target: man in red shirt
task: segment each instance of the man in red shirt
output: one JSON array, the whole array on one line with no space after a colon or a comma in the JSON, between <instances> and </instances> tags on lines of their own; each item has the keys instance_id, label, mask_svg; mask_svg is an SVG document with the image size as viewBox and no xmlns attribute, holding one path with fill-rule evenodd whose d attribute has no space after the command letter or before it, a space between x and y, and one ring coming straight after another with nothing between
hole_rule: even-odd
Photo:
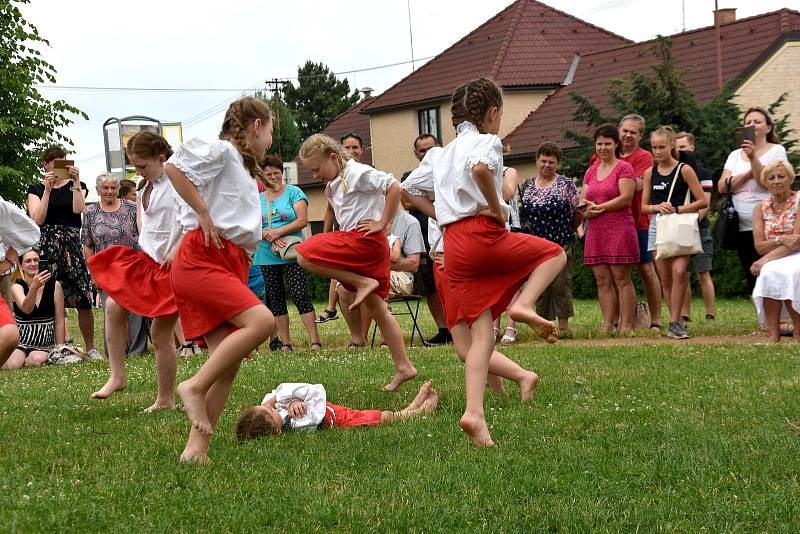
<instances>
[{"instance_id":1,"label":"man in red shirt","mask_svg":"<svg viewBox=\"0 0 800 534\"><path fill-rule=\"evenodd\" d=\"M642 281L651 316L651 327L661 327L661 287L655 268L652 255L647 249L648 230L650 223L651 216L641 212L642 180L645 170L653 167L654 161L652 154L638 146L645 130L645 120L641 115L630 114L623 117L619 124L619 135L621 143L621 159L631 164L634 169L636 176L635 191L631 206L635 226L639 240L640 256L640 262L637 267L637 271Z\"/></svg>"}]
</instances>

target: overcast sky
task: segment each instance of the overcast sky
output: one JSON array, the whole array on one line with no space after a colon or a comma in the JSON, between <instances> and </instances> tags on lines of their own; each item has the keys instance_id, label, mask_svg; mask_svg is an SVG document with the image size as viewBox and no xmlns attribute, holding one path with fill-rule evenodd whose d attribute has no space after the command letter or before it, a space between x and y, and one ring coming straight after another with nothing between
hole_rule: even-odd
<instances>
[{"instance_id":1,"label":"overcast sky","mask_svg":"<svg viewBox=\"0 0 800 534\"><path fill-rule=\"evenodd\" d=\"M104 171L102 124L107 118L140 115L184 123L184 137L216 137L227 103L245 89L263 85L265 79L297 76L297 67L307 60L322 61L337 73L410 61L409 14L410 9L414 58L425 58L439 53L510 4L512 0L382 0L362 3L310 0L277 1L229 0L214 3L183 0L140 0L136 2L35 0L22 8L25 16L51 42L43 57L57 68L57 85L65 86L148 88L236 89L228 92L162 92L41 89L47 99L62 98L89 114L89 121L81 119L63 133L75 141L75 156L84 181L91 184L98 173ZM682 0L544 0L546 4L635 41L681 32L683 25ZM370 86L380 93L413 71L409 64L345 74L352 88ZM800 10L800 0L719 0L720 8L735 7L740 18L788 7ZM685 28L693 29L713 24L714 0L685 0Z\"/></svg>"}]
</instances>

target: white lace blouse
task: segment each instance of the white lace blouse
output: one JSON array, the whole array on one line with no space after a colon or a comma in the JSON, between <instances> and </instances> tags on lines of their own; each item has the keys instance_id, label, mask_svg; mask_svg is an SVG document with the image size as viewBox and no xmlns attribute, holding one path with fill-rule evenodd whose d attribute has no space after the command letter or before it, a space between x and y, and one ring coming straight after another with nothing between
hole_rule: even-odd
<instances>
[{"instance_id":1,"label":"white lace blouse","mask_svg":"<svg viewBox=\"0 0 800 534\"><path fill-rule=\"evenodd\" d=\"M178 207L179 197L165 173L153 182L146 210L142 202L143 195L139 195L137 201L141 203L139 211L141 219L141 229L138 242L141 249L157 263L162 264L171 250L175 245L181 234L181 228L178 218Z\"/></svg>"},{"instance_id":2,"label":"white lace blouse","mask_svg":"<svg viewBox=\"0 0 800 534\"><path fill-rule=\"evenodd\" d=\"M432 147L425 155L419 166L410 173L402 183L401 187L413 196L422 196L435 203L434 169L438 163L444 149L440 147ZM436 252L443 252L444 248L444 244L441 230L436 219L432 218L428 218L428 239L431 249L428 253L432 259Z\"/></svg>"},{"instance_id":3,"label":"white lace blouse","mask_svg":"<svg viewBox=\"0 0 800 534\"><path fill-rule=\"evenodd\" d=\"M334 211L340 230L347 231L355 230L359 221L369 219L377 221L381 219L385 205L385 196L389 189L396 181L392 174L377 170L370 166L359 163L352 159L347 161L343 174L326 184L325 194Z\"/></svg>"},{"instance_id":4,"label":"white lace blouse","mask_svg":"<svg viewBox=\"0 0 800 534\"><path fill-rule=\"evenodd\" d=\"M241 247L251 254L255 251L261 239L261 208L257 186L244 166L242 158L237 148L227 140L217 140L209 142L196 138L179 146L168 162L186 174L187 178L195 185L208 206L210 217L224 238ZM179 196L179 219L184 233L199 228L197 213Z\"/></svg>"}]
</instances>

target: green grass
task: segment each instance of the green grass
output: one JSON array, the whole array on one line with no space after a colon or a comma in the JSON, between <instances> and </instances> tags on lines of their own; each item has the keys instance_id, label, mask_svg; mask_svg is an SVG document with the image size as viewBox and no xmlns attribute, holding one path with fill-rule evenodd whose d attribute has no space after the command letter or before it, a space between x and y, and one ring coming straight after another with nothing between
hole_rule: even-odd
<instances>
[{"instance_id":1,"label":"green grass","mask_svg":"<svg viewBox=\"0 0 800 534\"><path fill-rule=\"evenodd\" d=\"M189 427L181 412L138 415L154 398L155 380L151 357L130 358L128 390L105 401L92 401L88 395L108 377L104 362L0 373L0 491L0 527L4 532L69 531L233 532L334 530L339 531L713 531L797 532L800 495L797 465L800 437L790 423L800 419L800 355L795 344L767 345L755 338L753 343L704 345L690 342L653 345L605 346L521 344L504 351L511 357L543 377L532 403L520 404L516 387L509 387L509 397L487 396L486 408L497 448L483 451L471 447L457 426L464 405L463 368L449 347L410 350L421 377L392 395L379 391L392 372L390 356L384 350L262 353L244 364L211 446L212 467L182 466L177 461ZM386 427L298 434L238 443L232 437L235 415L282 381L322 382L332 401L356 408L399 409L410 401L422 380L429 377L441 392L441 410L435 415ZM747 333L756 327L747 302L723 302L714 325L696 321L697 334ZM320 327L326 346L341 346L347 340L341 320ZM595 328L594 303L579 303L576 331ZM179 379L188 378L203 362L202 356L180 361ZM308 343L293 321L296 346Z\"/></svg>"}]
</instances>

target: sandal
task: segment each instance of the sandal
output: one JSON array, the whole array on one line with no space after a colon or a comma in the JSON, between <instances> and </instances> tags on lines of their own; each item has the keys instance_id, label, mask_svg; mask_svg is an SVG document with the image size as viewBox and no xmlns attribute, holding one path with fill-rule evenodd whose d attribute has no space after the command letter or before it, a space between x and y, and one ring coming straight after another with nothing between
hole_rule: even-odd
<instances>
[{"instance_id":1,"label":"sandal","mask_svg":"<svg viewBox=\"0 0 800 534\"><path fill-rule=\"evenodd\" d=\"M310 345L310 349L313 350L322 350L323 347L321 343L319 342L312 342ZM315 349L314 347L316 346L317 348Z\"/></svg>"},{"instance_id":2,"label":"sandal","mask_svg":"<svg viewBox=\"0 0 800 534\"><path fill-rule=\"evenodd\" d=\"M318 316L315 321L317 324L321 324L330 321L338 319L337 313L336 309L332 310L326 308L323 313Z\"/></svg>"},{"instance_id":3,"label":"sandal","mask_svg":"<svg viewBox=\"0 0 800 534\"><path fill-rule=\"evenodd\" d=\"M502 336L501 330L497 327L493 327L495 342L499 342Z\"/></svg>"},{"instance_id":4,"label":"sandal","mask_svg":"<svg viewBox=\"0 0 800 534\"><path fill-rule=\"evenodd\" d=\"M500 345L507 346L512 345L515 341L518 333L517 329L513 327L506 327L505 332L500 341ZM509 329L512 333L512 335L508 335Z\"/></svg>"},{"instance_id":5,"label":"sandal","mask_svg":"<svg viewBox=\"0 0 800 534\"><path fill-rule=\"evenodd\" d=\"M353 350L365 348L366 345L357 343L351 341L347 346L346 348L349 350Z\"/></svg>"},{"instance_id":6,"label":"sandal","mask_svg":"<svg viewBox=\"0 0 800 534\"><path fill-rule=\"evenodd\" d=\"M649 329L658 331L659 332L663 329L663 325L659 323L651 323L649 327Z\"/></svg>"},{"instance_id":7,"label":"sandal","mask_svg":"<svg viewBox=\"0 0 800 534\"><path fill-rule=\"evenodd\" d=\"M276 337L276 338L270 341L269 346L270 350L273 351L280 350L283 345L283 344L279 337Z\"/></svg>"},{"instance_id":8,"label":"sandal","mask_svg":"<svg viewBox=\"0 0 800 534\"><path fill-rule=\"evenodd\" d=\"M279 348L283 352L293 352L293 348L292 344L282 344L283 345Z\"/></svg>"}]
</instances>

